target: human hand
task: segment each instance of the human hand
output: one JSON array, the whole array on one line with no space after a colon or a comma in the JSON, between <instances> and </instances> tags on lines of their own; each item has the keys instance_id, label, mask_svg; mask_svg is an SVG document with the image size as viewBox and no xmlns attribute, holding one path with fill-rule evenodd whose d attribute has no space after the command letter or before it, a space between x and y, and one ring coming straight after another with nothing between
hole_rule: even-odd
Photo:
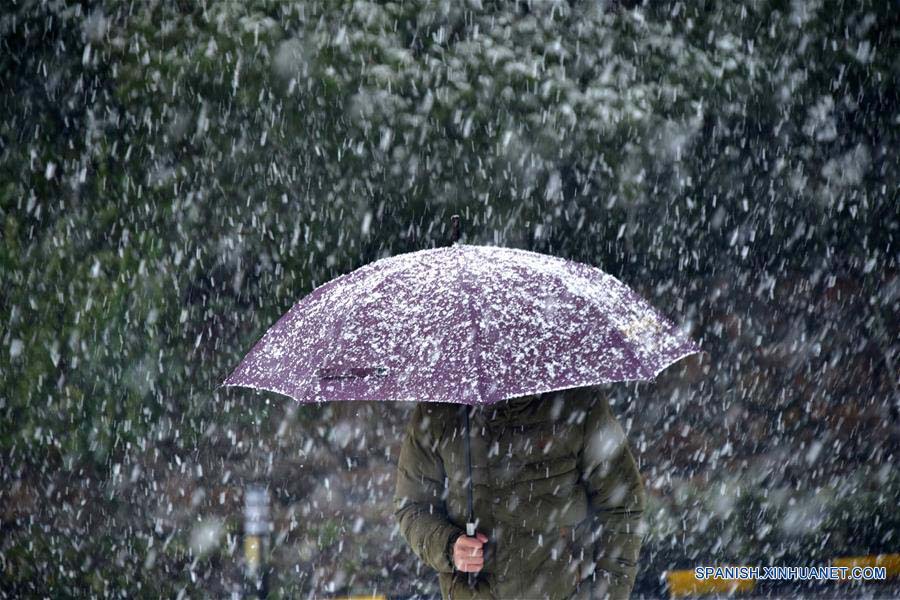
<instances>
[{"instance_id":1,"label":"human hand","mask_svg":"<svg viewBox=\"0 0 900 600\"><path fill-rule=\"evenodd\" d=\"M480 571L483 567L483 546L489 539L482 533L476 531L476 537L470 537L462 534L457 538L453 546L453 562L456 569L463 572L474 573Z\"/></svg>"}]
</instances>

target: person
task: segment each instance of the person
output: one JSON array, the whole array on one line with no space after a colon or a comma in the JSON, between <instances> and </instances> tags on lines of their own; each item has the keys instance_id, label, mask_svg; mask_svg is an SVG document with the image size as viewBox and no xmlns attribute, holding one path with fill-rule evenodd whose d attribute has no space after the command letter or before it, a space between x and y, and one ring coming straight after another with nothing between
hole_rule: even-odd
<instances>
[{"instance_id":1,"label":"person","mask_svg":"<svg viewBox=\"0 0 900 600\"><path fill-rule=\"evenodd\" d=\"M624 434L599 388L585 387L555 392L523 396L488 406L470 407L447 403L420 403L414 410L399 454L394 502L400 533L416 555L437 573L444 600L470 598L628 598L633 586L642 539L641 519L645 504L644 484ZM469 471L465 447L465 410L470 412L470 451L476 536L465 535L468 512L467 481Z\"/></svg>"}]
</instances>

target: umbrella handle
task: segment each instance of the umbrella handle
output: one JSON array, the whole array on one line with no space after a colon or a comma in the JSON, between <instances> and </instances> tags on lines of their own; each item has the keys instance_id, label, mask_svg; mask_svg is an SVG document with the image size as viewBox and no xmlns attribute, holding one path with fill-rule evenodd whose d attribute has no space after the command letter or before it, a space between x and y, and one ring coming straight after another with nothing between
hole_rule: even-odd
<instances>
[{"instance_id":1,"label":"umbrella handle","mask_svg":"<svg viewBox=\"0 0 900 600\"><path fill-rule=\"evenodd\" d=\"M476 531L476 527L475 523L470 521L466 523L466 535L470 537L475 537ZM477 575L476 573L468 573L468 584L470 589L474 589L476 581Z\"/></svg>"}]
</instances>

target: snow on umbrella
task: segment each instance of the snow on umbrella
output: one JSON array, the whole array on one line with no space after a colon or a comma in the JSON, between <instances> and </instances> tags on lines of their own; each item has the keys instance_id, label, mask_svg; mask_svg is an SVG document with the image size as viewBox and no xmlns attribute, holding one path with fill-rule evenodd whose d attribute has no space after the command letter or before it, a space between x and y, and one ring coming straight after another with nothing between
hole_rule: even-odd
<instances>
[{"instance_id":1,"label":"snow on umbrella","mask_svg":"<svg viewBox=\"0 0 900 600\"><path fill-rule=\"evenodd\" d=\"M672 323L621 281L595 267L529 251L454 243L452 247L424 250L378 260L322 285L293 306L265 334L222 385L275 391L303 402L360 400L449 402L467 405L484 405L515 397L612 382L649 380L678 360L701 349ZM470 451L467 443L469 514L467 533L474 536ZM469 442L469 411L465 414L466 438Z\"/></svg>"},{"instance_id":2,"label":"snow on umbrella","mask_svg":"<svg viewBox=\"0 0 900 600\"><path fill-rule=\"evenodd\" d=\"M678 359L700 351L699 347L630 288L598 268L534 252L506 248L456 244L452 247L423 250L379 260L326 283L298 302L266 333L223 384L274 391L304 402L356 400L449 402L473 405L488 404L519 396L611 382L649 380Z\"/></svg>"}]
</instances>

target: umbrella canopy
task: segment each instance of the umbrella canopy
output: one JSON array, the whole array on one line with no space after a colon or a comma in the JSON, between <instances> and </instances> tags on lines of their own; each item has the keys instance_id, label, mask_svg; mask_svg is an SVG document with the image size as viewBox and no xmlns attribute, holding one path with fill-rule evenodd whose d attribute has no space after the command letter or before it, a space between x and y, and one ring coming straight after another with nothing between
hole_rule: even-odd
<instances>
[{"instance_id":1,"label":"umbrella canopy","mask_svg":"<svg viewBox=\"0 0 900 600\"><path fill-rule=\"evenodd\" d=\"M457 243L450 247L424 250L378 260L320 286L297 303L270 328L222 385L271 390L304 402L356 400L432 401L479 405L525 395L612 382L650 379L679 359L701 349L664 316L619 280L595 267L529 251Z\"/></svg>"}]
</instances>

